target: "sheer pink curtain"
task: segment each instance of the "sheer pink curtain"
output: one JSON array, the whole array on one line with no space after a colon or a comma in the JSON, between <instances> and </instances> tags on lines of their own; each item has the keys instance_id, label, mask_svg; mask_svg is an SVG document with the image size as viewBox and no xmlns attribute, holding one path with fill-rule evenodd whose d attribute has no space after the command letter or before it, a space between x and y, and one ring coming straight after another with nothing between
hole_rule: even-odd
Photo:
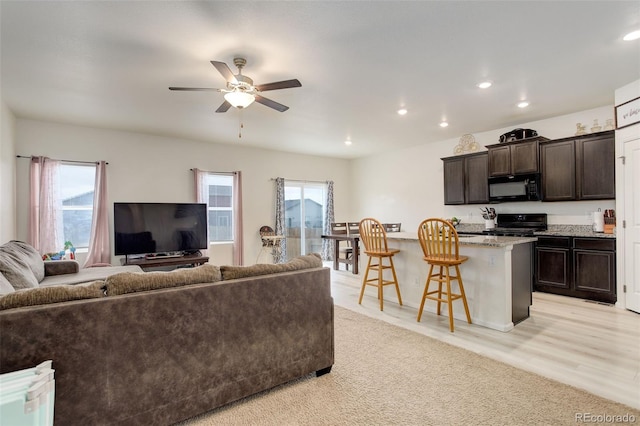
<instances>
[{"instance_id":1,"label":"sheer pink curtain","mask_svg":"<svg viewBox=\"0 0 640 426\"><path fill-rule=\"evenodd\" d=\"M233 189L233 208L234 240L233 255L234 265L244 265L243 252L243 242L242 197L242 179L240 171L234 172Z\"/></svg>"},{"instance_id":2,"label":"sheer pink curtain","mask_svg":"<svg viewBox=\"0 0 640 426\"><path fill-rule=\"evenodd\" d=\"M107 190L106 175L106 161L101 161L97 164L96 171L94 193L92 222L88 254L84 267L89 267L93 265L109 264L111 260L108 218Z\"/></svg>"},{"instance_id":3,"label":"sheer pink curtain","mask_svg":"<svg viewBox=\"0 0 640 426\"><path fill-rule=\"evenodd\" d=\"M207 217L208 215L208 205L209 197L208 186L207 182L208 172L195 168L193 170L194 174L196 195L196 202L201 203L207 204ZM208 250L201 250L203 256L208 256ZM207 227L207 242L209 242L209 234L208 236L209 227Z\"/></svg>"},{"instance_id":4,"label":"sheer pink curtain","mask_svg":"<svg viewBox=\"0 0 640 426\"><path fill-rule=\"evenodd\" d=\"M42 254L61 251L64 247L61 211L62 204L59 192L59 170L60 162L44 157L32 157L30 165L29 225L29 243Z\"/></svg>"}]
</instances>

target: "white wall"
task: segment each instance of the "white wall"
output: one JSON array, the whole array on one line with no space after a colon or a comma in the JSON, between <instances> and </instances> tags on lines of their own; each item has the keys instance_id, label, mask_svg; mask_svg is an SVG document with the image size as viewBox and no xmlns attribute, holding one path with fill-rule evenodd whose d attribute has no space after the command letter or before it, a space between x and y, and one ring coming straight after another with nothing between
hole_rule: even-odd
<instances>
[{"instance_id":1,"label":"white wall","mask_svg":"<svg viewBox=\"0 0 640 426\"><path fill-rule=\"evenodd\" d=\"M4 102L0 101L0 198L0 244L12 239L17 238L16 228L15 201L16 194L15 183L15 156L14 141L15 117L7 107Z\"/></svg>"},{"instance_id":2,"label":"white wall","mask_svg":"<svg viewBox=\"0 0 640 426\"><path fill-rule=\"evenodd\" d=\"M258 229L264 224L275 224L274 183L270 178L281 177L287 179L317 181L334 180L335 215L342 218L349 211L348 174L349 161L345 160L301 155L243 147L240 141L236 144L216 144L127 132L69 125L22 119L16 121L16 155L43 155L58 159L91 161L107 160L109 202L195 202L195 192L191 168L225 172L239 170L243 172L244 250L245 265L254 263L260 248ZM23 240L27 237L28 160L17 159L17 237ZM209 254L214 264L232 264L230 245L214 246ZM119 263L114 257L112 263Z\"/></svg>"},{"instance_id":3,"label":"white wall","mask_svg":"<svg viewBox=\"0 0 640 426\"><path fill-rule=\"evenodd\" d=\"M351 217L374 217L383 222L401 222L403 231L415 230L422 220L428 217L458 217L467 223L483 223L478 205L444 206L442 157L454 156L454 148L459 142L459 138L445 140L429 142L413 147L354 160L350 172L352 203ZM587 131L592 127L594 119L598 119L600 126L613 117L613 106L606 106L572 114L481 133L474 134L476 142L481 146L480 151L486 150L485 146L497 143L500 135L517 127L535 129L540 136L554 139L571 136L576 133L576 123L587 124ZM547 213L549 224L591 224L590 211L615 208L615 200L598 201L554 202L529 202L505 203L494 205L498 213Z\"/></svg>"},{"instance_id":4,"label":"white wall","mask_svg":"<svg viewBox=\"0 0 640 426\"><path fill-rule=\"evenodd\" d=\"M335 216L357 220L371 215L383 221L402 222L404 231L414 229L425 217L461 217L465 222L482 223L478 206L443 206L443 171L441 157L451 156L459 138L424 143L414 147L350 161L285 153L244 147L240 144L215 144L142 134L20 119L15 121L15 152L1 159L15 159L15 155L44 155L65 160L108 160L109 201L152 201L191 202L195 199L190 168L196 167L213 171L241 170L243 174L245 237L245 263L253 263L259 251L258 229L261 225L274 223L273 182L269 179L280 176L290 179L316 181L334 180L335 184ZM516 127L533 128L541 135L553 139L574 135L578 121L585 124L589 130L595 118L602 124L613 116L613 106L604 107L473 135L481 147L498 142L498 136ZM497 212L548 212L550 224L591 224L589 213L598 209L615 208L615 201L545 202L506 203L496 205ZM16 238L27 239L26 213L28 186L28 160L17 160ZM213 247L211 254L214 264L231 263L230 247ZM7 192L2 186L0 194L5 198Z\"/></svg>"}]
</instances>

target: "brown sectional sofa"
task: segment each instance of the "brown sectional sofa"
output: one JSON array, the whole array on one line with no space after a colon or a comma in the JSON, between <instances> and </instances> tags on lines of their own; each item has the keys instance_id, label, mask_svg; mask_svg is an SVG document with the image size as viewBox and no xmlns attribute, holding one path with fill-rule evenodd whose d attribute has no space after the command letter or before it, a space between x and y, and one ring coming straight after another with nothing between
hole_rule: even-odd
<instances>
[{"instance_id":1,"label":"brown sectional sofa","mask_svg":"<svg viewBox=\"0 0 640 426\"><path fill-rule=\"evenodd\" d=\"M78 263L74 260L43 261L41 255L29 244L19 241L12 240L0 246L0 295L12 293L18 290L42 287L46 286L71 285L86 283L98 280L104 280L109 276L121 272L139 272L143 270L137 265L119 266L111 266L88 268L80 268Z\"/></svg>"},{"instance_id":2,"label":"brown sectional sofa","mask_svg":"<svg viewBox=\"0 0 640 426\"><path fill-rule=\"evenodd\" d=\"M311 373L322 374L330 371L334 361L333 302L330 291L330 274L318 257L309 255L282 265L257 265L246 267L218 267L206 265L188 270L147 273L121 273L84 286L103 288L104 293L85 299L0 309L0 374L30 367L51 358L56 374L55 425L168 425Z\"/></svg>"}]
</instances>

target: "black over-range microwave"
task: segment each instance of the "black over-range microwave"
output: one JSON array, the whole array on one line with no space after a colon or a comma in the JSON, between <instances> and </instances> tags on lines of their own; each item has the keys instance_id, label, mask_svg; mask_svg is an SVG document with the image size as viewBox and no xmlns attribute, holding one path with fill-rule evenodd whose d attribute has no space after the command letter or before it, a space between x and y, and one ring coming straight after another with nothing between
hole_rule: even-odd
<instances>
[{"instance_id":1,"label":"black over-range microwave","mask_svg":"<svg viewBox=\"0 0 640 426\"><path fill-rule=\"evenodd\" d=\"M525 175L519 175L504 177L493 177L488 179L489 189L489 198L490 202L525 201L537 201L541 200L541 189L540 174L527 174Z\"/></svg>"}]
</instances>

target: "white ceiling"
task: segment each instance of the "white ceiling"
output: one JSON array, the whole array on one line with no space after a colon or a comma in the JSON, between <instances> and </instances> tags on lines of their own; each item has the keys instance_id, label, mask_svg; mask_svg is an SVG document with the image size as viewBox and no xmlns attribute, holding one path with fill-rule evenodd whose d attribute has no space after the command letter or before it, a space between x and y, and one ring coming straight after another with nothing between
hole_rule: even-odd
<instances>
[{"instance_id":1,"label":"white ceiling","mask_svg":"<svg viewBox=\"0 0 640 426\"><path fill-rule=\"evenodd\" d=\"M518 1L312 2L52 1L0 1L1 28L1 97L17 117L143 132L181 138L346 158L354 158L404 147L452 138L612 104L615 90L640 77L640 41L622 42L622 35L640 28L640 1ZM233 108L221 115L214 112L223 100L221 92L169 92L168 86L224 87L224 79L208 61L225 61L234 72L233 56L243 56L249 61L243 72L258 84L297 78L303 87L267 92L263 95L291 107L284 114L256 103L242 112ZM486 78L494 82L493 88L482 91L475 85ZM532 104L526 109L516 108L516 103L525 98ZM403 105L410 111L403 118L395 113ZM445 130L438 125L443 118L451 123ZM238 139L239 123L244 122L242 138Z\"/></svg>"}]
</instances>

